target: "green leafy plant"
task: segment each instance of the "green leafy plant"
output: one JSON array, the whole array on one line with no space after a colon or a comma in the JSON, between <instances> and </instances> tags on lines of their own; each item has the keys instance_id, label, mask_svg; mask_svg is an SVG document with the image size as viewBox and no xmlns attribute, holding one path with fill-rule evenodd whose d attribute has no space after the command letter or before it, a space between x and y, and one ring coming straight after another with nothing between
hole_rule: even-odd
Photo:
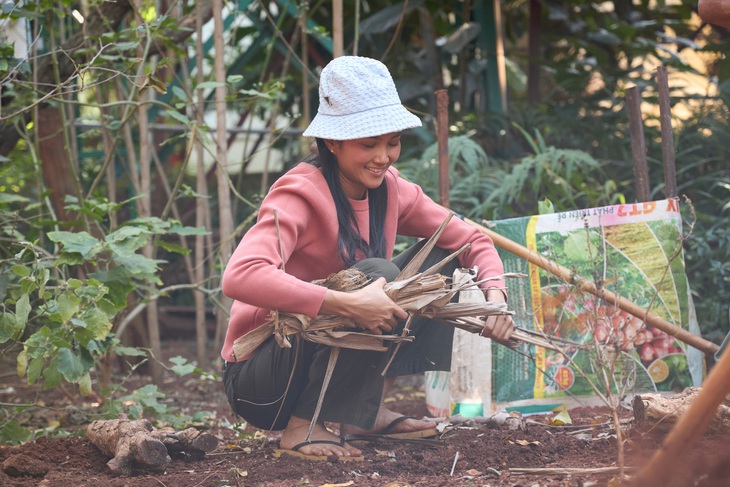
<instances>
[{"instance_id":1,"label":"green leafy plant","mask_svg":"<svg viewBox=\"0 0 730 487\"><path fill-rule=\"evenodd\" d=\"M587 152L576 149L561 149L548 144L538 130L532 138L522 127L517 127L533 152L514 161L489 157L477 142L464 135L450 137L448 142L449 152L450 204L454 210L470 218L497 218L538 213L538 200L550 200L557 211L584 207L601 206L624 202L624 195L616 191L616 183L604 174L603 165ZM426 149L420 158L404 161L398 166L403 176L419 184L435 200L438 196L438 144L433 144Z\"/></svg>"},{"instance_id":2,"label":"green leafy plant","mask_svg":"<svg viewBox=\"0 0 730 487\"><path fill-rule=\"evenodd\" d=\"M623 202L623 195L618 192L614 181L607 177L603 170L603 165L585 150L560 148L548 144L537 129L532 137L521 127L516 127L528 143L532 154L520 158L503 177L502 183L491 197L489 203L493 205L504 206L516 205L537 214L536 201L541 198L550 200L558 211L581 208L609 205ZM524 205L529 202L529 207Z\"/></svg>"},{"instance_id":3,"label":"green leafy plant","mask_svg":"<svg viewBox=\"0 0 730 487\"><path fill-rule=\"evenodd\" d=\"M169 234L199 234L205 230L181 226L177 222L153 217L132 219L113 231L97 237L85 231L51 231L46 234L48 239L57 245L53 253L38 245L24 240L10 220L7 206L0 210L7 219L3 226L10 250L0 264L0 344L7 344L9 350L17 350L18 375L26 376L29 384L42 381L45 388L57 387L62 381L77 384L82 394L90 394L92 385L90 371L97 360L116 344L112 330L115 318L127 305L127 296L136 289L162 284L158 276L160 260L146 257L139 250L154 238ZM119 209L123 204L111 205L104 199L86 201L82 204L72 202L67 207L100 221L103 215ZM175 247L166 246L167 250L178 251Z\"/></svg>"},{"instance_id":4,"label":"green leafy plant","mask_svg":"<svg viewBox=\"0 0 730 487\"><path fill-rule=\"evenodd\" d=\"M448 148L450 191L449 195L451 208L471 218L484 218L489 213L487 203L491 194L496 191L500 183L500 175L504 174L504 164L488 157L482 148L467 135L449 137ZM405 160L397 165L403 177L419 184L433 199L438 200L439 169L438 154L438 144L433 144L426 148L418 159Z\"/></svg>"}]
</instances>

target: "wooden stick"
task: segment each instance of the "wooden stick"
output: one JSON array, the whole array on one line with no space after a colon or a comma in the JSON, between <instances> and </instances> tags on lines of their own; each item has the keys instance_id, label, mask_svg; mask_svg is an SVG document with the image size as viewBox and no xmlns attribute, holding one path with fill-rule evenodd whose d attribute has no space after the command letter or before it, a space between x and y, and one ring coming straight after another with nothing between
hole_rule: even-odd
<instances>
[{"instance_id":1,"label":"wooden stick","mask_svg":"<svg viewBox=\"0 0 730 487\"><path fill-rule=\"evenodd\" d=\"M697 442L715 416L719 406L730 392L730 353L725 352L710 372L701 390L666 438L661 448L656 451L648 463L637 475L635 485L643 487L656 487L669 485L674 468L679 468L683 466L682 458Z\"/></svg>"},{"instance_id":2,"label":"wooden stick","mask_svg":"<svg viewBox=\"0 0 730 487\"><path fill-rule=\"evenodd\" d=\"M496 245L541 268L577 287L617 306L621 309L642 320L649 325L661 330L689 345L693 346L707 355L712 355L718 350L719 346L689 332L646 310L634 303L604 288L600 288L594 283L568 269L525 247L501 235L496 232L464 217L464 221L477 228L483 233L490 237Z\"/></svg>"},{"instance_id":3,"label":"wooden stick","mask_svg":"<svg viewBox=\"0 0 730 487\"><path fill-rule=\"evenodd\" d=\"M536 474L541 475L548 474L571 475L611 474L619 473L621 467L609 467L587 468L564 468L559 467L555 468L511 468L507 470L512 474L524 475L529 474ZM624 467L624 470L630 470L630 468Z\"/></svg>"}]
</instances>

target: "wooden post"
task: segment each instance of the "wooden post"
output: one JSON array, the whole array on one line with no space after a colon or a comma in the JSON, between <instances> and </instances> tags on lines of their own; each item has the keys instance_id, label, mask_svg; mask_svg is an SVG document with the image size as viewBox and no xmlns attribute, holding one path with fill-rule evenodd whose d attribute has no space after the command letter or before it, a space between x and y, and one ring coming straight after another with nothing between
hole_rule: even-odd
<instances>
[{"instance_id":1,"label":"wooden post","mask_svg":"<svg viewBox=\"0 0 730 487\"><path fill-rule=\"evenodd\" d=\"M645 145L643 122L641 112L641 97L636 86L632 86L626 90L626 105L628 114L631 143L637 202L642 202L649 201L650 197L650 192L647 161L646 156L646 143Z\"/></svg>"},{"instance_id":2,"label":"wooden post","mask_svg":"<svg viewBox=\"0 0 730 487\"><path fill-rule=\"evenodd\" d=\"M659 329L708 355L714 354L719 348L717 344L710 342L683 329L648 311L634 303L602 287L600 288L594 283L568 269L525 247L491 230L464 217L464 221L477 228L483 233L490 237L496 245L545 270L571 284L602 299L639 318L647 324Z\"/></svg>"},{"instance_id":3,"label":"wooden post","mask_svg":"<svg viewBox=\"0 0 730 487\"><path fill-rule=\"evenodd\" d=\"M436 90L437 106L437 137L438 149L439 181L438 185L439 191L439 201L442 206L449 208L450 203L449 198L450 185L449 164L448 139L448 95L447 90L443 89Z\"/></svg>"},{"instance_id":4,"label":"wooden post","mask_svg":"<svg viewBox=\"0 0 730 487\"><path fill-rule=\"evenodd\" d=\"M676 177L676 170L675 153L673 135L673 130L671 122L671 107L668 83L667 71L665 66L659 66L657 69L657 80L659 96L661 139L661 145L662 149L665 187L664 191L666 198L674 198L678 196Z\"/></svg>"},{"instance_id":5,"label":"wooden post","mask_svg":"<svg viewBox=\"0 0 730 487\"><path fill-rule=\"evenodd\" d=\"M679 420L666 438L661 448L656 451L648 463L637 475L632 485L644 487L663 487L671 485L673 469L681 467L686 459L685 454L690 451L705 431L717 412L718 407L730 392L730 353L725 352L721 356L719 361L710 372L702 388L686 411Z\"/></svg>"}]
</instances>

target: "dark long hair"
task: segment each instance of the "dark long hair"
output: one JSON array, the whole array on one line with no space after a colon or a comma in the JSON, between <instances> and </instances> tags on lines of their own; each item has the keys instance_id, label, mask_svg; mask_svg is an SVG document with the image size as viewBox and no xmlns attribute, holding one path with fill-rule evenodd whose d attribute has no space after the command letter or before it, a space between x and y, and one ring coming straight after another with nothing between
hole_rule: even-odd
<instances>
[{"instance_id":1,"label":"dark long hair","mask_svg":"<svg viewBox=\"0 0 730 487\"><path fill-rule=\"evenodd\" d=\"M339 168L336 157L329 151L323 139L316 138L318 154L309 162L321 168L335 203L339 227L338 241L339 253L346 266L350 268L356 261L356 254L359 249L366 257L385 257L385 216L388 199L387 185L386 180L377 188L368 190L369 218L369 245L360 235L353 209L342 187L339 177Z\"/></svg>"}]
</instances>

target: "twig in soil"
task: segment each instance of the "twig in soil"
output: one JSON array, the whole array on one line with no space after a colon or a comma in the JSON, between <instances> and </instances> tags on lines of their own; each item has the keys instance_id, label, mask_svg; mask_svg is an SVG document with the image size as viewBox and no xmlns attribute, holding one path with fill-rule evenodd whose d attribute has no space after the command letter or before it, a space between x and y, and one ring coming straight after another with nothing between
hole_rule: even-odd
<instances>
[{"instance_id":1,"label":"twig in soil","mask_svg":"<svg viewBox=\"0 0 730 487\"><path fill-rule=\"evenodd\" d=\"M447 423L454 426L463 425L488 425L494 427L504 427L510 430L525 430L526 426L524 418L520 415L515 413L500 412L487 416L479 416L470 418L466 418L459 414L452 416L433 418L429 419L440 424Z\"/></svg>"},{"instance_id":2,"label":"twig in soil","mask_svg":"<svg viewBox=\"0 0 730 487\"><path fill-rule=\"evenodd\" d=\"M380 434L352 434L345 437L346 442L360 441L381 442L390 442L416 444L430 448L441 448L446 446L446 444L435 439L421 438L395 438Z\"/></svg>"},{"instance_id":3,"label":"twig in soil","mask_svg":"<svg viewBox=\"0 0 730 487\"><path fill-rule=\"evenodd\" d=\"M221 452L207 453L206 456L220 456L233 455L242 454L251 455L260 454L264 454L267 452L263 450L253 450L249 452L242 450L235 451L229 451Z\"/></svg>"},{"instance_id":4,"label":"twig in soil","mask_svg":"<svg viewBox=\"0 0 730 487\"><path fill-rule=\"evenodd\" d=\"M459 452L457 451L455 455L451 470L450 475L451 476L453 476L456 464L458 460L459 456Z\"/></svg>"},{"instance_id":5,"label":"twig in soil","mask_svg":"<svg viewBox=\"0 0 730 487\"><path fill-rule=\"evenodd\" d=\"M192 487L198 487L202 485L203 485L204 482L214 474L212 473L207 476L200 482L194 486Z\"/></svg>"},{"instance_id":6,"label":"twig in soil","mask_svg":"<svg viewBox=\"0 0 730 487\"><path fill-rule=\"evenodd\" d=\"M594 433L596 429L588 427L590 428L588 428L575 430L565 432L566 435L581 435L587 433ZM609 435L612 436L616 436L614 435Z\"/></svg>"},{"instance_id":7,"label":"twig in soil","mask_svg":"<svg viewBox=\"0 0 730 487\"><path fill-rule=\"evenodd\" d=\"M518 475L529 475L533 474L538 475L547 474L570 475L581 475L604 474L615 474L621 472L621 467L608 467L586 468L571 468L557 467L555 468L510 468L508 472ZM632 470L636 470L633 468L624 466L622 471Z\"/></svg>"},{"instance_id":8,"label":"twig in soil","mask_svg":"<svg viewBox=\"0 0 730 487\"><path fill-rule=\"evenodd\" d=\"M588 428L597 428L606 426L613 427L613 421L608 421L601 423L594 424L588 425L584 424L572 425L567 425L563 424L559 425L549 424L537 421L532 420L528 420L525 422L531 425L544 426L549 428L562 429Z\"/></svg>"}]
</instances>

